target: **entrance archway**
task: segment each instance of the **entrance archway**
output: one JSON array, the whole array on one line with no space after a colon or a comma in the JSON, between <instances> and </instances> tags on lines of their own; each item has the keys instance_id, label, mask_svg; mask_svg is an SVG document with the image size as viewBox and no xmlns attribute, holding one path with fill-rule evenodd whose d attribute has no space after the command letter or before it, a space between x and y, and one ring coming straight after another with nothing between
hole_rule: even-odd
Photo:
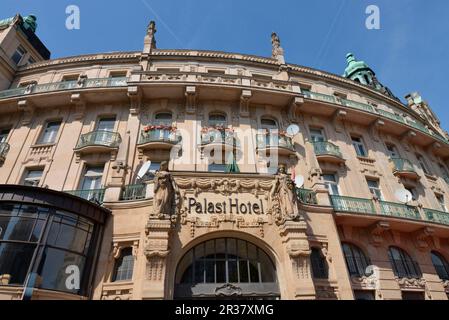
<instances>
[{"instance_id":1,"label":"entrance archway","mask_svg":"<svg viewBox=\"0 0 449 320\"><path fill-rule=\"evenodd\" d=\"M219 238L203 242L188 251L180 261L176 269L174 299L280 299L280 293L275 266L269 256L260 248L250 242L234 238Z\"/></svg>"}]
</instances>

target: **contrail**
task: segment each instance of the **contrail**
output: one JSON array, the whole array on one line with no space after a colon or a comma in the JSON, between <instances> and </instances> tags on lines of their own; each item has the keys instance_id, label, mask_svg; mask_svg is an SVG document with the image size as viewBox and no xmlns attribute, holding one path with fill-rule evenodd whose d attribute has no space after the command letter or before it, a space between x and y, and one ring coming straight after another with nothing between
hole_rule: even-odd
<instances>
[{"instance_id":1,"label":"contrail","mask_svg":"<svg viewBox=\"0 0 449 320\"><path fill-rule=\"evenodd\" d=\"M141 0L141 1L151 12L156 18L167 30L176 41L180 44L181 48L185 47L184 46L182 42L176 35L172 30L164 21L156 12L150 5L147 1L148 0Z\"/></svg>"}]
</instances>

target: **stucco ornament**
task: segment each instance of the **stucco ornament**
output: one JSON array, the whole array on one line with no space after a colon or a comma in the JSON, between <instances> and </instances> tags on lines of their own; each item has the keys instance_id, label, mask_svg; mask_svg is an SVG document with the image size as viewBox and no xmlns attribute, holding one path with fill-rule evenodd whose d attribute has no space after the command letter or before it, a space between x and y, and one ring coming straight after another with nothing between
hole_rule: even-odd
<instances>
[{"instance_id":1,"label":"stucco ornament","mask_svg":"<svg viewBox=\"0 0 449 320\"><path fill-rule=\"evenodd\" d=\"M159 171L155 173L154 184L154 203L152 217L158 217L171 216L175 214L179 203L176 199L179 199L179 191L177 186L171 174L168 169L168 162L163 162Z\"/></svg>"},{"instance_id":2,"label":"stucco ornament","mask_svg":"<svg viewBox=\"0 0 449 320\"><path fill-rule=\"evenodd\" d=\"M272 57L275 58L280 55L283 55L283 48L282 50L280 39L278 35L274 32L273 32L271 36L272 42Z\"/></svg>"},{"instance_id":3,"label":"stucco ornament","mask_svg":"<svg viewBox=\"0 0 449 320\"><path fill-rule=\"evenodd\" d=\"M295 193L295 188L294 183L286 172L285 166L280 166L271 190L270 195L270 205L272 212L272 214L277 224L283 224L285 221L290 220L294 221L300 219L299 204L297 197Z\"/></svg>"}]
</instances>

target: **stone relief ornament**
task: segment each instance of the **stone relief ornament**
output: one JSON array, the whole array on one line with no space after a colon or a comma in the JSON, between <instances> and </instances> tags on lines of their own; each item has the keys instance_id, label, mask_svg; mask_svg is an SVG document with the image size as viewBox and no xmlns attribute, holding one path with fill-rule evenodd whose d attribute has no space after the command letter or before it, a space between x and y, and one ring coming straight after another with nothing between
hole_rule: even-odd
<instances>
[{"instance_id":1,"label":"stone relief ornament","mask_svg":"<svg viewBox=\"0 0 449 320\"><path fill-rule=\"evenodd\" d=\"M242 294L242 289L239 287L228 283L215 289L215 296L228 297L237 296L241 296Z\"/></svg>"},{"instance_id":2,"label":"stone relief ornament","mask_svg":"<svg viewBox=\"0 0 449 320\"><path fill-rule=\"evenodd\" d=\"M421 278L420 279L414 278L398 278L397 280L400 287L404 289L425 289L426 287L426 280Z\"/></svg>"},{"instance_id":3,"label":"stone relief ornament","mask_svg":"<svg viewBox=\"0 0 449 320\"><path fill-rule=\"evenodd\" d=\"M299 208L299 203L297 198L295 194L295 188L294 183L286 172L285 166L279 166L278 173L272 186L270 194L270 206L272 209L272 214L277 224L283 224L285 221L290 220L294 221L299 219L300 215Z\"/></svg>"},{"instance_id":4,"label":"stone relief ornament","mask_svg":"<svg viewBox=\"0 0 449 320\"><path fill-rule=\"evenodd\" d=\"M168 169L168 162L162 162L160 170L155 174L154 183L154 201L152 217L156 217L171 216L176 213L176 209L179 203L177 203L176 198L179 197L179 191L177 186L171 174Z\"/></svg>"}]
</instances>

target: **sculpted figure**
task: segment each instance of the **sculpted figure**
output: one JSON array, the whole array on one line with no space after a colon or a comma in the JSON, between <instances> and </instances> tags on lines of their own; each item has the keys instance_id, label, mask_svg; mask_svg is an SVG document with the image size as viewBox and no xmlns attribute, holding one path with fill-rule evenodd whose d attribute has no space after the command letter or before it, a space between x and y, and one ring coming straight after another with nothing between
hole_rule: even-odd
<instances>
[{"instance_id":1,"label":"sculpted figure","mask_svg":"<svg viewBox=\"0 0 449 320\"><path fill-rule=\"evenodd\" d=\"M175 182L172 177L168 169L168 164L166 161L161 163L160 170L155 174L154 183L154 203L153 214L154 216L167 215L171 215L175 213L176 205L176 196L178 193L178 189Z\"/></svg>"},{"instance_id":2,"label":"sculpted figure","mask_svg":"<svg viewBox=\"0 0 449 320\"><path fill-rule=\"evenodd\" d=\"M271 191L271 204L278 204L277 210L278 220L294 220L300 217L297 197L295 193L294 184L286 172L285 166L280 166Z\"/></svg>"}]
</instances>

